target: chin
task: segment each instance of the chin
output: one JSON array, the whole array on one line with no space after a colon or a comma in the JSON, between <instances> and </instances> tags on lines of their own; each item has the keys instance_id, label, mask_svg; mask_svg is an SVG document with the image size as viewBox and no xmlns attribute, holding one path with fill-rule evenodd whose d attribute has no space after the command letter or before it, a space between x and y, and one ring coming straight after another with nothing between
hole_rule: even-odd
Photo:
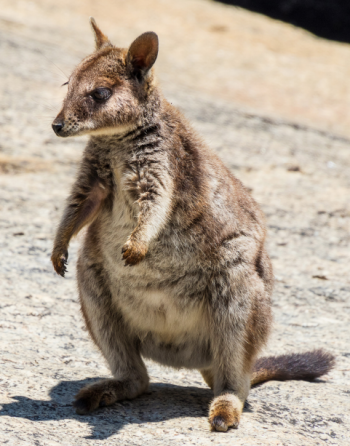
<instances>
[{"instance_id":1,"label":"chin","mask_svg":"<svg viewBox=\"0 0 350 446\"><path fill-rule=\"evenodd\" d=\"M94 136L101 136L105 135L107 136L124 134L129 132L135 129L136 128L136 124L123 124L111 127L106 127L86 130L78 134L88 134Z\"/></svg>"}]
</instances>

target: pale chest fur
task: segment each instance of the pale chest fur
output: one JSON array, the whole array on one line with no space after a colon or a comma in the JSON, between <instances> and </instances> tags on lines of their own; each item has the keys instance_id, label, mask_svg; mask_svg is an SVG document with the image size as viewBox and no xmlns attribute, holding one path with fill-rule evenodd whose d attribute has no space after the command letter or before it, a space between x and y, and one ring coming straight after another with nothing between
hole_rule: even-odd
<instances>
[{"instance_id":1,"label":"pale chest fur","mask_svg":"<svg viewBox=\"0 0 350 446\"><path fill-rule=\"evenodd\" d=\"M137 202L133 202L125 189L129 173L125 173L121 168L115 168L114 172L116 184L112 211L101 219L101 249L106 269L109 277L113 303L122 314L129 326L139 337L141 341L151 334L159 343L180 343L191 338L205 339L207 331L207 316L200 296L201 288L199 288L199 298L189 299L183 297L193 285L193 277L186 277L190 264L175 256L171 249L159 256L155 262L148 258L139 264L132 267L125 267L121 252L122 247L128 238L137 221L138 207ZM150 257L157 246L157 241L150 246ZM176 235L173 241L168 240L170 246L176 245ZM173 258L169 265L169 257Z\"/></svg>"}]
</instances>

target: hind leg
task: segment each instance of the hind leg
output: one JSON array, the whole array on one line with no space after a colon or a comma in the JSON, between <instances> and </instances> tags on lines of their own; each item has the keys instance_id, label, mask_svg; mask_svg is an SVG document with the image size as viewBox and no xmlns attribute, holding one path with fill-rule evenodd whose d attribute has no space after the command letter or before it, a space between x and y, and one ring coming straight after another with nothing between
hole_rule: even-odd
<instances>
[{"instance_id":1,"label":"hind leg","mask_svg":"<svg viewBox=\"0 0 350 446\"><path fill-rule=\"evenodd\" d=\"M260 278L253 274L240 278L228 270L217 278L213 278L210 288L210 322L211 328L210 337L213 359L212 367L214 398L210 406L209 415L209 422L212 430L227 431L229 427L237 428L239 423L244 404L250 389L251 371L254 360L259 349L265 341L268 332L270 308L268 296L265 291L264 285ZM204 377L208 379L208 374Z\"/></svg>"},{"instance_id":2,"label":"hind leg","mask_svg":"<svg viewBox=\"0 0 350 446\"><path fill-rule=\"evenodd\" d=\"M214 397L209 409L209 422L212 431L226 431L230 428L237 428L239 424L241 415L245 401L248 395L250 388L250 373L242 364L244 353L236 346L234 354L235 360L231 360L227 358L215 367L213 379L214 383Z\"/></svg>"},{"instance_id":3,"label":"hind leg","mask_svg":"<svg viewBox=\"0 0 350 446\"><path fill-rule=\"evenodd\" d=\"M207 368L209 369L204 369L200 370L200 374L201 373L204 380L208 386L209 387L213 390L214 386L214 377L212 369Z\"/></svg>"},{"instance_id":4,"label":"hind leg","mask_svg":"<svg viewBox=\"0 0 350 446\"><path fill-rule=\"evenodd\" d=\"M101 381L85 387L76 395L75 407L78 414L86 414L99 407L109 405L119 400L135 398L147 390L149 382L147 371L139 352L137 340L130 336L122 316L112 305L112 299L108 284L108 280L104 272L102 265L95 262L88 265L86 259L78 261L78 282L82 312L88 329L92 338L101 351L108 363L114 378Z\"/></svg>"}]
</instances>

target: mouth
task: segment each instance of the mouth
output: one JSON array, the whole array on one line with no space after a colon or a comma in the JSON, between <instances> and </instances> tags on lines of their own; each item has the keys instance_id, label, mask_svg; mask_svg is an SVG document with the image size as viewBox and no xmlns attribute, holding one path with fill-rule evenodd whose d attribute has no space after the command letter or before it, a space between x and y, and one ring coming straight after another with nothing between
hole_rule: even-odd
<instances>
[{"instance_id":1,"label":"mouth","mask_svg":"<svg viewBox=\"0 0 350 446\"><path fill-rule=\"evenodd\" d=\"M66 138L70 136L72 135L64 134L63 133L57 134L55 131L56 135L57 136L62 138Z\"/></svg>"}]
</instances>

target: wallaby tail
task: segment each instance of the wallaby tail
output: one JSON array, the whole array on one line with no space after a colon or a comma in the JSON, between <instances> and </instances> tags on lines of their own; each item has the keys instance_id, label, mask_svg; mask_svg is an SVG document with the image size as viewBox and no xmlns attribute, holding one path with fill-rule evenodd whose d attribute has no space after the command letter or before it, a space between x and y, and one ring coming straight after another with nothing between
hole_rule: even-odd
<instances>
[{"instance_id":1,"label":"wallaby tail","mask_svg":"<svg viewBox=\"0 0 350 446\"><path fill-rule=\"evenodd\" d=\"M318 349L303 353L295 353L277 356L265 357L259 358L254 365L251 382L252 387L258 384L271 380L285 381L288 380L300 380L311 381L319 377L328 373L335 365L335 358L332 354L321 349Z\"/></svg>"}]
</instances>

